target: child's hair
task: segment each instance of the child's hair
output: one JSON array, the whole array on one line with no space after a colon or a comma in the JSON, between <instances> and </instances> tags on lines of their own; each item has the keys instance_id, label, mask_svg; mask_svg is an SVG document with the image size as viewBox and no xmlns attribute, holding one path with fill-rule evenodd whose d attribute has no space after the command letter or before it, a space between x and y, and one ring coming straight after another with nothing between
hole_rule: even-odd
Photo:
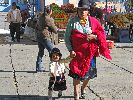
<instances>
[{"instance_id":1,"label":"child's hair","mask_svg":"<svg viewBox=\"0 0 133 100\"><path fill-rule=\"evenodd\" d=\"M57 48L53 48L49 56L51 58L52 58L52 54L56 53L59 54L59 55L61 59L62 55L59 49Z\"/></svg>"}]
</instances>

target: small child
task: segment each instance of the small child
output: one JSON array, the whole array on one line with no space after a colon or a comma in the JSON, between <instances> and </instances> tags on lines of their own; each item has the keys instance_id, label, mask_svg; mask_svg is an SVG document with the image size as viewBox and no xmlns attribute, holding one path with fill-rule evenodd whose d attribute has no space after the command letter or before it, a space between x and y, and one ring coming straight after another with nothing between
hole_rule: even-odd
<instances>
[{"instance_id":1,"label":"small child","mask_svg":"<svg viewBox=\"0 0 133 100\"><path fill-rule=\"evenodd\" d=\"M48 92L48 96L49 100L52 100L52 94L53 90L56 91L58 91L58 97L60 98L62 95L62 91L67 89L66 82L64 74L65 74L65 63L69 62L71 60L70 57L68 57L65 59L61 59L62 55L60 52L61 51L57 48L53 48L50 54L50 58L51 62L49 64L50 71L49 76L50 76L49 81Z\"/></svg>"}]
</instances>

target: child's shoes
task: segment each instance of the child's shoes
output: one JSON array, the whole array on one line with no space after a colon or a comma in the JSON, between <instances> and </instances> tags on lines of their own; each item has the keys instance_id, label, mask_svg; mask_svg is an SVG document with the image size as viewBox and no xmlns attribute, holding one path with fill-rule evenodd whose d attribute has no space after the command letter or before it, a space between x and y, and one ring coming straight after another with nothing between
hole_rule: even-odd
<instances>
[{"instance_id":1,"label":"child's shoes","mask_svg":"<svg viewBox=\"0 0 133 100\"><path fill-rule=\"evenodd\" d=\"M48 92L48 100L52 100L52 91L50 89Z\"/></svg>"},{"instance_id":2,"label":"child's shoes","mask_svg":"<svg viewBox=\"0 0 133 100\"><path fill-rule=\"evenodd\" d=\"M61 98L62 96L62 91L59 91L58 96L58 98Z\"/></svg>"}]
</instances>

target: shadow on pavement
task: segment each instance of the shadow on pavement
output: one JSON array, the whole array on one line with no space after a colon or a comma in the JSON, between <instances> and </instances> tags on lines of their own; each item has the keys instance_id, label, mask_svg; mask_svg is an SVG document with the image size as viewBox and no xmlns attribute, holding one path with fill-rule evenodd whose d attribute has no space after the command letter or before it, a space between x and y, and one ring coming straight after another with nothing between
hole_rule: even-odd
<instances>
[{"instance_id":1,"label":"shadow on pavement","mask_svg":"<svg viewBox=\"0 0 133 100\"><path fill-rule=\"evenodd\" d=\"M21 38L20 41L21 42L17 42L16 38L14 43L12 40L11 42L11 38L9 34L0 34L0 44L19 44L32 45L37 45L37 42L35 40L31 40L29 37L23 36L22 40Z\"/></svg>"},{"instance_id":2,"label":"shadow on pavement","mask_svg":"<svg viewBox=\"0 0 133 100\"><path fill-rule=\"evenodd\" d=\"M39 73L35 71L14 71L16 72L20 72L33 73ZM14 72L12 71L8 71L0 70L0 72ZM46 72L50 72L48 71L43 71ZM0 100L1 100L1 99L0 98Z\"/></svg>"},{"instance_id":3,"label":"shadow on pavement","mask_svg":"<svg viewBox=\"0 0 133 100\"><path fill-rule=\"evenodd\" d=\"M74 96L64 96L60 97L68 100L71 98L74 98ZM53 100L56 100L60 98L57 97L53 97Z\"/></svg>"},{"instance_id":4,"label":"shadow on pavement","mask_svg":"<svg viewBox=\"0 0 133 100\"><path fill-rule=\"evenodd\" d=\"M44 96L34 95L0 95L0 100L48 100L48 96ZM66 99L75 98L72 96L62 96L61 98ZM60 99L58 97L53 97L52 100L55 100Z\"/></svg>"},{"instance_id":5,"label":"shadow on pavement","mask_svg":"<svg viewBox=\"0 0 133 100\"><path fill-rule=\"evenodd\" d=\"M32 73L38 73L35 71L14 71L17 72L21 72ZM14 72L12 71L8 71L0 70L0 72Z\"/></svg>"},{"instance_id":6,"label":"shadow on pavement","mask_svg":"<svg viewBox=\"0 0 133 100\"><path fill-rule=\"evenodd\" d=\"M47 97L48 96L44 96L34 95L0 95L0 100L48 100Z\"/></svg>"}]
</instances>

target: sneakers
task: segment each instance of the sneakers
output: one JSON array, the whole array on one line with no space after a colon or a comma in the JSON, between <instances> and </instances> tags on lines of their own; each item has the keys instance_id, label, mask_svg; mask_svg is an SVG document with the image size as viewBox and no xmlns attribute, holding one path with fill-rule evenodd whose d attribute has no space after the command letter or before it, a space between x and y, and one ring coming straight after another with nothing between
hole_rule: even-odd
<instances>
[{"instance_id":1,"label":"sneakers","mask_svg":"<svg viewBox=\"0 0 133 100\"><path fill-rule=\"evenodd\" d=\"M36 72L45 72L45 70L42 66L41 68L37 67L36 70Z\"/></svg>"},{"instance_id":2,"label":"sneakers","mask_svg":"<svg viewBox=\"0 0 133 100\"><path fill-rule=\"evenodd\" d=\"M45 70L42 63L42 59L40 58L37 59L40 60L36 62L36 72L44 72Z\"/></svg>"}]
</instances>

